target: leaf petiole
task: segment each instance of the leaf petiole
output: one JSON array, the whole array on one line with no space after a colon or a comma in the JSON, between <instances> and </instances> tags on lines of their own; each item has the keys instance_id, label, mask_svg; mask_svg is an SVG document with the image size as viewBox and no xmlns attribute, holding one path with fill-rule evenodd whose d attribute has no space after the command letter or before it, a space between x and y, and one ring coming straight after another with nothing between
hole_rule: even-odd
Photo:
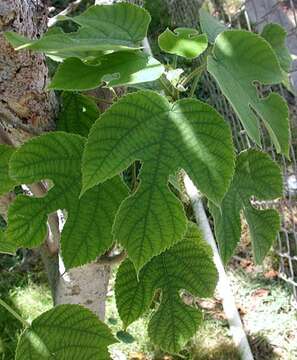
<instances>
[{"instance_id":1,"label":"leaf petiole","mask_svg":"<svg viewBox=\"0 0 297 360\"><path fill-rule=\"evenodd\" d=\"M1 305L13 316L23 324L23 326L28 327L31 325L24 319L15 311L4 301L1 298L0 300L0 305Z\"/></svg>"}]
</instances>

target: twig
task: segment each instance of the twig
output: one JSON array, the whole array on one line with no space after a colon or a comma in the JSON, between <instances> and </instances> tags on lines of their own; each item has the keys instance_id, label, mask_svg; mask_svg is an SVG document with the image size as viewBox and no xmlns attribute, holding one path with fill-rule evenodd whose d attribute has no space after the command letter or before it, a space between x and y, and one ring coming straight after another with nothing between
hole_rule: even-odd
<instances>
[{"instance_id":1,"label":"twig","mask_svg":"<svg viewBox=\"0 0 297 360\"><path fill-rule=\"evenodd\" d=\"M77 9L78 7L82 2L82 0L76 0L68 5L67 8L66 8L58 14L53 17L48 19L48 27L52 27L53 26L59 21L59 17L68 15Z\"/></svg>"}]
</instances>

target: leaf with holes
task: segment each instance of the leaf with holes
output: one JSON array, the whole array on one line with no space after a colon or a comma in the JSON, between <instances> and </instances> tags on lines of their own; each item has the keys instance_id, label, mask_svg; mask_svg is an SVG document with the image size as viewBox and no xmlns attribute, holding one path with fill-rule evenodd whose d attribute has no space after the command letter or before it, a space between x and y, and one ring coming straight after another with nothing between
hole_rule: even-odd
<instances>
[{"instance_id":1,"label":"leaf with holes","mask_svg":"<svg viewBox=\"0 0 297 360\"><path fill-rule=\"evenodd\" d=\"M199 9L199 21L202 32L206 34L210 43L214 43L216 38L219 34L227 29L225 25L217 20L216 18L203 9Z\"/></svg>"},{"instance_id":2,"label":"leaf with holes","mask_svg":"<svg viewBox=\"0 0 297 360\"><path fill-rule=\"evenodd\" d=\"M14 188L17 184L9 175L9 161L11 157L15 150L13 147L7 145L1 144L0 145L0 195L2 195L14 189Z\"/></svg>"},{"instance_id":3,"label":"leaf with holes","mask_svg":"<svg viewBox=\"0 0 297 360\"><path fill-rule=\"evenodd\" d=\"M235 174L231 185L222 202L220 208L210 203L210 209L214 218L216 239L217 238L222 258L225 263L230 259L240 239L241 231L241 226L240 213L243 212L248 224L253 247L254 256L256 263L261 263L276 237L280 227L280 220L278 212L272 209L262 210L257 209L251 205L251 197L254 196L260 200L271 200L282 196L282 179L280 170L277 164L270 159L268 155L256 150L249 150L241 153L237 159Z\"/></svg>"},{"instance_id":4,"label":"leaf with holes","mask_svg":"<svg viewBox=\"0 0 297 360\"><path fill-rule=\"evenodd\" d=\"M21 336L17 347L16 356L16 360L25 360L62 359L80 360L84 359L97 360L106 360L111 359L108 350L108 346L117 342L113 336L109 328L95 316L92 312L81 306L68 304L66 305L60 305L44 313L34 320Z\"/></svg>"},{"instance_id":5,"label":"leaf with holes","mask_svg":"<svg viewBox=\"0 0 297 360\"><path fill-rule=\"evenodd\" d=\"M7 40L13 45L16 50L27 49L42 52L51 57L58 60L70 57L78 57L82 59L90 59L98 57L103 52L111 52L123 50L132 50L140 47L140 43L146 36L149 23L151 19L149 13L144 9L128 3L120 3L112 5L97 5L89 7L85 12L75 17L60 17L60 20L70 20L81 26L77 32L65 33L59 28L55 28L48 31L41 39L33 40L28 39L14 32L6 32L5 35Z\"/></svg>"},{"instance_id":6,"label":"leaf with holes","mask_svg":"<svg viewBox=\"0 0 297 360\"><path fill-rule=\"evenodd\" d=\"M289 131L288 110L286 103L282 97L276 93L272 93L268 96L264 98L260 98L255 85L255 80L265 85L276 84L281 83L283 79L283 74L276 56L268 42L258 35L250 32L239 30L232 30L221 33L216 39L212 54L208 58L208 62L207 66L208 70L215 78L224 94L229 100L251 139L261 146L259 118L262 120L268 132L277 151L289 156L289 141L290 135Z\"/></svg>"},{"instance_id":7,"label":"leaf with holes","mask_svg":"<svg viewBox=\"0 0 297 360\"><path fill-rule=\"evenodd\" d=\"M105 83L111 87L127 85L132 85L156 80L161 76L164 71L163 65L158 61L152 57L139 52L117 52L105 56L101 59L101 63L96 65L87 64L76 58L70 58L65 60L59 67L51 83L48 88L58 90L87 90L96 88Z\"/></svg>"},{"instance_id":8,"label":"leaf with holes","mask_svg":"<svg viewBox=\"0 0 297 360\"><path fill-rule=\"evenodd\" d=\"M87 136L92 125L99 116L99 111L96 103L91 97L71 92L64 92L61 97L62 101L62 109L59 114L57 126L58 130L59 130L71 133L75 133L83 136Z\"/></svg>"},{"instance_id":9,"label":"leaf with holes","mask_svg":"<svg viewBox=\"0 0 297 360\"><path fill-rule=\"evenodd\" d=\"M40 245L44 240L47 230L46 223L48 214L60 209L66 209L68 216L61 237L61 249L66 268L82 265L91 261L106 251L113 244L111 230L115 214L121 202L127 195L127 191L121 180L116 177L107 182L88 191L79 199L81 184L81 158L85 140L77 135L60 132L55 132L40 136L29 141L13 154L10 161L10 175L19 183L30 184L37 181L49 179L54 182L54 187L48 191L46 196L39 198L20 195L9 208L7 235L8 241L24 247L32 247Z\"/></svg>"},{"instance_id":10,"label":"leaf with holes","mask_svg":"<svg viewBox=\"0 0 297 360\"><path fill-rule=\"evenodd\" d=\"M138 278L131 260L126 259L121 265L117 273L115 289L117 306L121 319L126 327L142 315L150 306L156 290L161 289L162 293L160 303L149 322L148 329L149 335L154 344L159 346L164 350L176 354L196 332L202 320L202 315L200 311L185 304L180 293L182 289L187 291L196 296L207 297L212 295L216 285L217 273L212 260L212 253L210 248L201 237L196 225L190 224L185 238L180 242L165 252L154 258L141 269Z\"/></svg>"},{"instance_id":11,"label":"leaf with holes","mask_svg":"<svg viewBox=\"0 0 297 360\"><path fill-rule=\"evenodd\" d=\"M193 59L197 57L203 53L207 49L208 43L207 36L204 34L200 34L196 29L186 28L178 28L173 31L167 28L158 38L158 43L161 50L165 52L183 57L189 59Z\"/></svg>"},{"instance_id":12,"label":"leaf with holes","mask_svg":"<svg viewBox=\"0 0 297 360\"><path fill-rule=\"evenodd\" d=\"M150 91L140 91L123 97L106 111L96 122L90 132L83 159L83 192L99 183L103 182L121 172L136 160L143 160L143 166L140 177L140 185L136 192L122 203L116 217L113 229L115 238L126 248L130 258L138 270L153 257L171 246L182 238L186 229L186 220L182 204L168 189L168 176L181 167L185 169L194 182L205 195L217 204L221 201L232 179L234 156L230 130L228 126L215 110L208 105L195 99L182 99L171 105L165 97Z\"/></svg>"}]
</instances>

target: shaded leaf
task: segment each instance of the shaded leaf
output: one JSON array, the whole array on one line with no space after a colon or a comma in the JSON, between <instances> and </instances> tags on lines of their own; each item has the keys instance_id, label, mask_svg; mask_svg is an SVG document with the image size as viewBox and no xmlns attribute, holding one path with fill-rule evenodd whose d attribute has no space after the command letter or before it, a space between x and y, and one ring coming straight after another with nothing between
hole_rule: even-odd
<instances>
[{"instance_id":1,"label":"shaded leaf","mask_svg":"<svg viewBox=\"0 0 297 360\"><path fill-rule=\"evenodd\" d=\"M96 88L105 83L109 86L116 86L131 85L155 80L159 78L164 71L164 67L155 59L145 54L133 52L119 52L107 55L101 59L101 63L97 65L86 64L77 58L70 58L65 60L59 67L51 83L48 87L50 89L74 91L75 90L87 90Z\"/></svg>"},{"instance_id":2,"label":"shaded leaf","mask_svg":"<svg viewBox=\"0 0 297 360\"><path fill-rule=\"evenodd\" d=\"M240 239L241 229L240 212L242 211L248 223L253 247L254 256L256 263L261 263L276 237L280 227L280 220L278 212L272 209L264 210L260 210L253 207L250 202L252 195L261 200L271 200L282 196L282 179L280 170L277 164L270 159L268 155L256 150L249 150L241 153L237 159L235 174L232 183L221 204L220 208L210 203L210 209L214 218L216 239L217 238L222 258L225 263L230 259Z\"/></svg>"},{"instance_id":3,"label":"shaded leaf","mask_svg":"<svg viewBox=\"0 0 297 360\"><path fill-rule=\"evenodd\" d=\"M199 21L202 32L206 34L210 43L214 43L217 36L222 32L226 30L227 30L226 26L218 20L213 16L203 9L199 9Z\"/></svg>"},{"instance_id":4,"label":"shaded leaf","mask_svg":"<svg viewBox=\"0 0 297 360\"><path fill-rule=\"evenodd\" d=\"M7 240L6 236L5 231L4 231L0 229L0 253L10 254L11 255L15 255L17 248L14 244L8 241Z\"/></svg>"},{"instance_id":5,"label":"shaded leaf","mask_svg":"<svg viewBox=\"0 0 297 360\"><path fill-rule=\"evenodd\" d=\"M266 85L281 83L283 79L283 74L276 56L270 46L263 38L256 34L240 30L232 30L221 33L216 39L214 46L212 55L208 57L208 70L215 78L224 94L229 100L251 139L259 145L261 144L259 126L260 128L259 119L262 120L266 128L277 151L289 156L289 140L290 136L289 132L288 109L286 103L282 97L276 93L271 93L267 98L260 98L254 83L256 81Z\"/></svg>"},{"instance_id":6,"label":"shaded leaf","mask_svg":"<svg viewBox=\"0 0 297 360\"><path fill-rule=\"evenodd\" d=\"M144 9L128 3L119 3L112 5L97 5L89 7L83 14L75 17L60 17L60 20L71 20L81 26L77 32L65 33L59 28L55 28L48 31L41 39L33 40L28 39L14 32L9 32L5 33L6 39L13 45L16 50L29 49L42 52L57 59L61 59L71 57L78 57L84 59L96 57L103 52L126 50L139 48L140 43L146 35L149 23L151 19L149 13Z\"/></svg>"},{"instance_id":7,"label":"shaded leaf","mask_svg":"<svg viewBox=\"0 0 297 360\"><path fill-rule=\"evenodd\" d=\"M127 168L133 161L141 159L144 163L140 176L140 185L136 192L122 203L116 217L113 229L115 238L126 248L130 258L138 270L153 257L171 246L182 238L186 229L186 220L182 205L178 199L169 191L167 184L169 175L180 168L184 168L201 191L215 203L219 203L228 187L233 174L233 165L234 157L230 131L228 126L215 110L206 104L194 99L182 99L171 105L165 97L150 91L140 91L123 97L105 112L92 127L86 147L83 160L83 192L97 184L105 181Z\"/></svg>"},{"instance_id":8,"label":"shaded leaf","mask_svg":"<svg viewBox=\"0 0 297 360\"><path fill-rule=\"evenodd\" d=\"M278 24L274 23L271 23L264 26L261 35L272 47L276 54L279 61L281 67L285 72L289 72L291 68L292 64L292 58L288 49L286 45L286 38L287 34L284 28Z\"/></svg>"},{"instance_id":9,"label":"shaded leaf","mask_svg":"<svg viewBox=\"0 0 297 360\"><path fill-rule=\"evenodd\" d=\"M200 34L196 29L186 28L178 28L173 31L167 28L158 38L158 43L161 50L168 53L191 59L195 58L202 54L207 48L208 44L207 36L204 34Z\"/></svg>"},{"instance_id":10,"label":"shaded leaf","mask_svg":"<svg viewBox=\"0 0 297 360\"><path fill-rule=\"evenodd\" d=\"M41 180L49 179L54 182L54 186L44 197L40 198L19 195L9 209L7 235L9 241L24 247L35 247L43 242L47 231L46 223L47 215L59 209L66 209L68 216L61 237L61 249L66 268L82 265L93 260L107 250L113 243L111 232L114 216L121 202L127 196L127 191L121 180L117 177L85 193L83 197L79 198L81 183L81 158L85 140L77 135L60 132L56 132L42 135L29 141L13 154L10 163L10 175L19 183L29 184Z\"/></svg>"},{"instance_id":11,"label":"shaded leaf","mask_svg":"<svg viewBox=\"0 0 297 360\"><path fill-rule=\"evenodd\" d=\"M14 152L16 150L12 147L7 145L1 144L0 145L0 195L2 195L14 189L14 188L17 184L16 183L9 175L9 162L10 158Z\"/></svg>"},{"instance_id":12,"label":"shaded leaf","mask_svg":"<svg viewBox=\"0 0 297 360\"><path fill-rule=\"evenodd\" d=\"M138 279L132 262L127 259L121 265L117 273L115 289L117 306L121 319L126 327L138 318L149 308L156 290L161 289L161 301L150 320L148 328L149 335L154 344L159 345L163 350L173 353L177 353L197 330L202 318L200 310L192 308L184 303L180 295L180 290L184 289L196 296L207 297L212 295L216 285L217 273L212 260L211 248L202 240L197 228L194 224L190 224L187 233L183 240L165 252L155 257L143 267L139 274Z\"/></svg>"},{"instance_id":13,"label":"shaded leaf","mask_svg":"<svg viewBox=\"0 0 297 360\"><path fill-rule=\"evenodd\" d=\"M89 132L91 126L99 116L100 113L96 104L90 97L76 93L70 92L64 92L62 95L62 109L59 115L57 125L58 130L74 133L84 136L87 136Z\"/></svg>"},{"instance_id":14,"label":"shaded leaf","mask_svg":"<svg viewBox=\"0 0 297 360\"><path fill-rule=\"evenodd\" d=\"M261 35L268 42L269 42L276 54L283 72L283 84L290 92L294 93L294 89L291 83L288 73L291 69L293 61L292 57L286 45L286 40L287 34L284 28L283 28L278 24L271 23L266 25L263 29Z\"/></svg>"},{"instance_id":15,"label":"shaded leaf","mask_svg":"<svg viewBox=\"0 0 297 360\"><path fill-rule=\"evenodd\" d=\"M16 356L16 360L68 359L75 360L89 359L104 360L110 359L107 347L116 342L108 327L102 322L92 312L81 306L67 304L69 305L60 305L44 313L34 320L21 336L17 347Z\"/></svg>"}]
</instances>

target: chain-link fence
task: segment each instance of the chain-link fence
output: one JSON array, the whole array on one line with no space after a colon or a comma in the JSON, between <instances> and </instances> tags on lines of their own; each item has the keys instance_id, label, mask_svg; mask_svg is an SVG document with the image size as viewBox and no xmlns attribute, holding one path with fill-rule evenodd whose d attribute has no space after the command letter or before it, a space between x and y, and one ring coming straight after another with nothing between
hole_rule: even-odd
<instances>
[{"instance_id":1,"label":"chain-link fence","mask_svg":"<svg viewBox=\"0 0 297 360\"><path fill-rule=\"evenodd\" d=\"M296 160L297 156L297 99L292 92L288 91L283 85L270 87L260 87L261 94L266 96L270 91L276 91L286 98L290 111L290 115L292 139L292 144L290 150L290 161L276 152L265 129L262 129L262 141L263 147L280 165L283 171L284 187L283 198L273 202L259 204L264 207L274 207L278 209L282 216L282 225L275 248L280 260L280 269L279 274L284 280L292 285L296 301L297 299L297 164ZM236 0L237 10L234 11L234 7L229 12L230 1L221 1L219 7L215 7L218 1L213 1L214 11L221 19L228 20L230 26L244 28L255 31L260 32L266 23L272 22L281 24L287 31L287 44L292 54L297 56L297 1L257 0L248 0L240 2ZM226 99L222 94L211 77L206 74L203 83L203 88L205 99L215 107L226 118L230 120L236 146L239 151L246 148L255 146L247 136L239 120ZM294 61L290 74L291 81L295 87L295 91L297 91L297 62Z\"/></svg>"}]
</instances>

